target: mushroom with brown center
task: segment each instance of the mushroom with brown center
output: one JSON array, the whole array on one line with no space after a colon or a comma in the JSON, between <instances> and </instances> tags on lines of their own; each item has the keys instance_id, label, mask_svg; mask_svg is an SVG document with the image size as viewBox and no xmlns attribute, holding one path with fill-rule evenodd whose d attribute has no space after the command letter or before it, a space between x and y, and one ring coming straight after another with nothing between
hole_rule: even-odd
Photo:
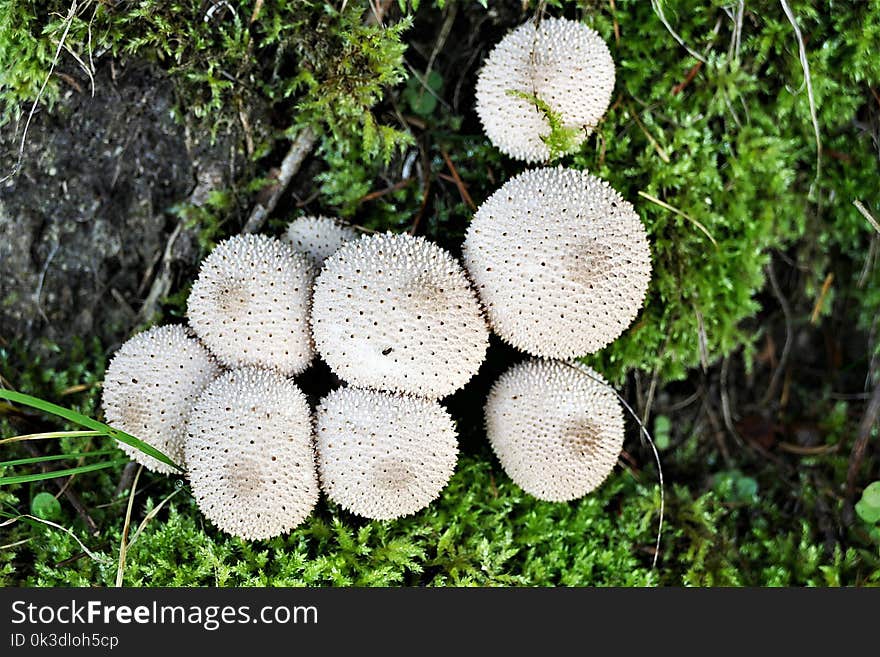
<instances>
[{"instance_id":1,"label":"mushroom with brown center","mask_svg":"<svg viewBox=\"0 0 880 657\"><path fill-rule=\"evenodd\" d=\"M253 365L274 369L285 375L297 374L307 368L314 355L308 323L312 277L311 268L306 258L278 240L263 235L237 235L220 243L203 262L188 300L187 313L191 326L211 351L229 368Z\"/></svg>"},{"instance_id":2,"label":"mushroom with brown center","mask_svg":"<svg viewBox=\"0 0 880 657\"><path fill-rule=\"evenodd\" d=\"M316 436L319 469L322 487L331 500L355 514L374 519L390 519L412 514L424 508L437 497L453 473L457 459L457 439L454 424L450 416L436 401L392 393L341 387L322 399L317 411Z\"/></svg>"},{"instance_id":3,"label":"mushroom with brown center","mask_svg":"<svg viewBox=\"0 0 880 657\"><path fill-rule=\"evenodd\" d=\"M306 256L316 269L320 269L326 259L340 248L344 243L357 239L359 235L355 229L332 218L323 216L303 216L292 221L280 239L293 247L296 251Z\"/></svg>"},{"instance_id":4,"label":"mushroom with brown center","mask_svg":"<svg viewBox=\"0 0 880 657\"><path fill-rule=\"evenodd\" d=\"M604 181L585 172L558 167L529 170L511 179L482 204L468 228L464 245L464 261L487 310L491 326L500 337L513 346L534 355L555 358L570 358L594 352L616 339L631 323L643 304L651 274L650 251L645 229L633 207Z\"/></svg>"},{"instance_id":5,"label":"mushroom with brown center","mask_svg":"<svg viewBox=\"0 0 880 657\"><path fill-rule=\"evenodd\" d=\"M386 234L365 237L346 244L327 260L314 286L312 328L317 350L336 374L353 385L414 394L435 399L450 394L462 386L475 374L483 360L488 346L488 330L476 296L460 264L445 250L421 237Z\"/></svg>"},{"instance_id":6,"label":"mushroom with brown center","mask_svg":"<svg viewBox=\"0 0 880 657\"><path fill-rule=\"evenodd\" d=\"M547 17L537 27L532 20L513 30L490 53L479 75L476 87L477 111L487 135L496 147L509 156L529 162L545 162L551 155L551 150L545 141L551 132L551 118L560 124L556 127L571 134L572 147L578 146L592 131L608 108L615 83L614 63L606 43L594 30L577 21Z\"/></svg>"},{"instance_id":7,"label":"mushroom with brown center","mask_svg":"<svg viewBox=\"0 0 880 657\"><path fill-rule=\"evenodd\" d=\"M622 408L614 393L596 372L584 365L536 359L532 359L514 366L501 375L490 391L485 408L487 436L506 473L526 492L540 499L551 501L575 500L597 488L611 472L621 452L624 438L624 421Z\"/></svg>"},{"instance_id":8,"label":"mushroom with brown center","mask_svg":"<svg viewBox=\"0 0 880 657\"><path fill-rule=\"evenodd\" d=\"M204 389L220 372L220 367L208 351L194 338L189 336L182 325L154 327L131 338L122 345L112 358L105 374L102 395L102 403L106 420L108 424L135 436L162 452L176 463L183 464L186 427L192 405ZM167 474L175 471L170 466L127 444L119 443L120 447L133 459L150 470Z\"/></svg>"},{"instance_id":9,"label":"mushroom with brown center","mask_svg":"<svg viewBox=\"0 0 880 657\"><path fill-rule=\"evenodd\" d=\"M250 540L270 538L288 532L306 519L317 502L319 491L315 463L310 412L306 397L293 381L275 372L249 367L227 372L204 390L192 411L185 448L189 478L193 494L202 513L224 532Z\"/></svg>"}]
</instances>

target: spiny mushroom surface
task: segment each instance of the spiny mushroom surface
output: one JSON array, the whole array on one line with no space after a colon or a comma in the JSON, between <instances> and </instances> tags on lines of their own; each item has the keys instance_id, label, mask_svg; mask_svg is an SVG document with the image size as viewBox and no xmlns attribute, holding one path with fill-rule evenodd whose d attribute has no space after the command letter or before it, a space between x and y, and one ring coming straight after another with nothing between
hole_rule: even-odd
<instances>
[{"instance_id":1,"label":"spiny mushroom surface","mask_svg":"<svg viewBox=\"0 0 880 657\"><path fill-rule=\"evenodd\" d=\"M597 351L618 337L631 323L643 304L651 273L650 251L645 229L633 207L604 181L587 173L559 167L529 170L508 181L481 205L467 231L464 247L464 261L487 310L491 326L500 337L513 346L534 355L555 358L572 358Z\"/></svg>"},{"instance_id":2,"label":"spiny mushroom surface","mask_svg":"<svg viewBox=\"0 0 880 657\"><path fill-rule=\"evenodd\" d=\"M203 262L188 301L187 313L191 326L211 351L228 367L255 365L274 369L285 375L296 374L306 369L313 358L313 347L308 324L312 271L307 259L279 240L270 237L246 234L234 236L220 243Z\"/></svg>"},{"instance_id":3,"label":"spiny mushroom surface","mask_svg":"<svg viewBox=\"0 0 880 657\"><path fill-rule=\"evenodd\" d=\"M320 269L324 261L345 243L357 239L359 235L355 229L329 217L319 216L303 216L294 220L289 224L286 232L280 239L290 245L298 252L306 256L316 269Z\"/></svg>"},{"instance_id":4,"label":"spiny mushroom surface","mask_svg":"<svg viewBox=\"0 0 880 657\"><path fill-rule=\"evenodd\" d=\"M184 443L187 422L193 404L206 386L220 374L220 368L209 352L194 338L189 336L182 325L154 327L131 338L122 345L112 358L105 374L102 396L102 403L107 423L136 437L156 448L180 466L184 463ZM152 471L168 474L175 471L170 466L126 444L119 443L119 447L133 459Z\"/></svg>"},{"instance_id":5,"label":"spiny mushroom surface","mask_svg":"<svg viewBox=\"0 0 880 657\"><path fill-rule=\"evenodd\" d=\"M250 540L266 539L288 532L308 517L317 502L319 492L312 439L311 417L306 397L293 381L275 372L252 367L227 372L204 390L192 411L185 448L189 478L193 494L202 513L224 532Z\"/></svg>"},{"instance_id":6,"label":"spiny mushroom surface","mask_svg":"<svg viewBox=\"0 0 880 657\"><path fill-rule=\"evenodd\" d=\"M548 17L541 20L539 27L530 21L513 30L490 53L479 75L476 87L476 108L487 136L497 148L509 156L529 162L545 162L552 153L545 140L552 131L548 113L563 124L559 127L571 133L572 147L578 146L592 131L608 108L615 83L614 63L606 43L594 30L579 22Z\"/></svg>"},{"instance_id":7,"label":"spiny mushroom surface","mask_svg":"<svg viewBox=\"0 0 880 657\"><path fill-rule=\"evenodd\" d=\"M330 393L321 402L317 410L316 439L321 486L330 499L355 514L374 519L391 519L418 512L437 497L453 473L457 459L457 440L454 424L448 413L436 401L392 393L342 387Z\"/></svg>"},{"instance_id":8,"label":"spiny mushroom surface","mask_svg":"<svg viewBox=\"0 0 880 657\"><path fill-rule=\"evenodd\" d=\"M624 421L622 409L613 392L590 376L605 382L602 377L584 365L535 359L511 367L497 380L490 392L485 407L487 436L506 473L526 492L540 499L551 501L564 501L576 499L597 488L611 472L622 449L624 437Z\"/></svg>"},{"instance_id":9,"label":"spiny mushroom surface","mask_svg":"<svg viewBox=\"0 0 880 657\"><path fill-rule=\"evenodd\" d=\"M338 376L357 386L409 393L432 398L448 395L464 385L477 371L484 358L488 343L488 330L476 296L460 264L446 251L423 238L404 235L385 234L365 237L346 244L327 260L315 283L312 320L313 333L318 352Z\"/></svg>"}]
</instances>

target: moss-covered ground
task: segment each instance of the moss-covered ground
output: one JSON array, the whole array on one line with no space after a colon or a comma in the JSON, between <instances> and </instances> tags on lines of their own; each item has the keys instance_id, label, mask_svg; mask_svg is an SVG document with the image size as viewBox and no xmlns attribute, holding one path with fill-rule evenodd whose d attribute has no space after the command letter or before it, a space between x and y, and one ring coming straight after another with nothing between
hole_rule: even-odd
<instances>
[{"instance_id":1,"label":"moss-covered ground","mask_svg":"<svg viewBox=\"0 0 880 657\"><path fill-rule=\"evenodd\" d=\"M308 125L320 135L314 152L263 230L277 233L296 213L335 213L369 229L414 230L457 252L475 205L524 166L500 155L483 136L473 110L473 84L482 57L507 30L540 12L584 20L607 39L618 68L611 110L582 148L558 162L596 172L635 204L650 234L655 273L645 310L622 338L589 361L613 380L652 432L664 464L666 516L657 567L652 569L660 499L657 468L633 421L619 469L594 495L568 505L539 502L522 493L502 471L481 434L480 406L493 377L517 356L495 343L481 375L448 402L462 435L460 468L438 502L415 516L395 522L366 522L323 502L310 520L287 537L251 544L222 535L203 520L182 482L143 472L132 505L132 532L146 520L126 556L123 582L133 585L357 584L698 585L868 585L880 583L880 530L856 504L868 483L880 478L877 422L869 404L879 382L877 320L880 309L880 235L853 202L880 218L880 2L790 2L800 40L782 1L659 1L664 17L686 47L679 45L649 2L630 0L571 2L375 2L382 20L365 3L280 0L232 5L197 1L100 3L55 1L0 0L0 113L3 130L20 130L64 38L59 71L89 83L76 60L100 66L111 59L146 61L168 74L178 92L177 118L205 123L217 133L248 133L253 173L205 205L166 209L198 230L202 249L239 230L295 135ZM108 585L116 581L121 537L129 498L120 467L67 480L85 510L60 494L61 508L48 508L54 526L23 517L39 492L59 493L51 481L0 488L0 505L10 523L0 527L0 583L32 585ZM5 385L99 416L99 384L111 345L84 337L74 349L0 335L0 374ZM45 426L46 421L2 406L3 437ZM180 279L159 307L159 320L179 322L189 281ZM65 78L53 75L39 102L64 117ZM21 445L1 445L3 460L31 455ZM67 439L44 450L96 447ZM859 458L850 455L859 440L868 446ZM802 44L810 82L798 52Z\"/></svg>"}]
</instances>

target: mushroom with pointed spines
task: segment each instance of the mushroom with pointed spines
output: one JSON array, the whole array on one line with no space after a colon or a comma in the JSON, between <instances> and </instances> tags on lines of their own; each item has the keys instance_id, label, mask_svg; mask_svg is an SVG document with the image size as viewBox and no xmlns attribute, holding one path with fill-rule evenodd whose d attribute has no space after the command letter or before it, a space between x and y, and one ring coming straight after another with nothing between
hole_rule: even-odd
<instances>
[{"instance_id":1,"label":"mushroom with pointed spines","mask_svg":"<svg viewBox=\"0 0 880 657\"><path fill-rule=\"evenodd\" d=\"M460 264L445 250L423 238L390 234L369 236L347 243L326 261L314 287L312 329L318 352L337 375L353 385L440 398L462 387L476 372L483 361L488 345L488 329L476 296Z\"/></svg>"},{"instance_id":2,"label":"mushroom with pointed spines","mask_svg":"<svg viewBox=\"0 0 880 657\"><path fill-rule=\"evenodd\" d=\"M316 413L316 440L321 486L330 499L355 514L374 519L390 519L412 514L424 508L439 495L453 473L457 459L457 438L453 420L438 402L413 396L347 387L334 390L321 401Z\"/></svg>"},{"instance_id":3,"label":"mushroom with pointed spines","mask_svg":"<svg viewBox=\"0 0 880 657\"><path fill-rule=\"evenodd\" d=\"M579 498L597 488L611 472L621 452L624 438L624 421L622 408L614 393L600 375L586 365L539 359L531 359L507 369L492 387L485 406L486 431L489 441L503 468L513 481L529 494L547 501L566 501Z\"/></svg>"},{"instance_id":4,"label":"mushroom with pointed spines","mask_svg":"<svg viewBox=\"0 0 880 657\"><path fill-rule=\"evenodd\" d=\"M298 252L306 256L316 269L320 269L326 259L340 248L344 243L358 239L359 234L353 227L343 224L337 220L326 216L303 216L291 221L281 239L292 247Z\"/></svg>"},{"instance_id":5,"label":"mushroom with pointed spines","mask_svg":"<svg viewBox=\"0 0 880 657\"><path fill-rule=\"evenodd\" d=\"M562 18L545 17L537 26L533 20L519 26L502 39L490 53L479 75L476 87L477 112L488 137L497 148L509 156L529 162L546 162L552 154L547 142L551 132L550 112L558 124L557 128L571 133L572 148L580 145L593 130L608 109L615 82L614 63L606 43L596 32L583 23Z\"/></svg>"},{"instance_id":6,"label":"mushroom with pointed spines","mask_svg":"<svg viewBox=\"0 0 880 657\"><path fill-rule=\"evenodd\" d=\"M317 502L319 493L312 436L311 415L305 395L293 381L273 371L252 367L246 367L225 373L205 389L192 410L185 447L189 478L194 496L201 512L224 532L250 540L266 539L288 532L306 519Z\"/></svg>"},{"instance_id":7,"label":"mushroom with pointed spines","mask_svg":"<svg viewBox=\"0 0 880 657\"><path fill-rule=\"evenodd\" d=\"M187 313L191 326L210 350L228 367L257 366L273 369L285 375L293 375L305 370L312 360L314 352L309 329L310 293L313 276L311 266L305 257L277 239L260 235L243 234L232 237L220 243L203 262L187 302Z\"/></svg>"},{"instance_id":8,"label":"mushroom with pointed spines","mask_svg":"<svg viewBox=\"0 0 880 657\"><path fill-rule=\"evenodd\" d=\"M199 341L189 335L184 326L171 325L151 328L127 340L113 356L105 374L102 395L102 404L107 423L140 439L157 449L179 465L184 464L184 443L186 428L192 405L207 385L220 374L221 367ZM152 471L168 474L175 472L171 466L121 441L118 445L133 459Z\"/></svg>"},{"instance_id":9,"label":"mushroom with pointed spines","mask_svg":"<svg viewBox=\"0 0 880 657\"><path fill-rule=\"evenodd\" d=\"M571 358L595 352L617 338L631 323L643 304L651 274L650 250L644 226L632 205L604 181L583 171L559 167L529 170L509 180L480 206L466 233L463 259L485 307L493 330L509 344L532 355L554 358Z\"/></svg>"}]
</instances>

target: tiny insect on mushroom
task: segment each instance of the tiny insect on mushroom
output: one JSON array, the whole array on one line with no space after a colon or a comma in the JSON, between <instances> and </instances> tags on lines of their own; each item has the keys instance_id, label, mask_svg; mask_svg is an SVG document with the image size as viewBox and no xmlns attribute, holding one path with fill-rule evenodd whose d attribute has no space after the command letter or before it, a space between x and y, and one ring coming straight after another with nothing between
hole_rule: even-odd
<instances>
[{"instance_id":1,"label":"tiny insect on mushroom","mask_svg":"<svg viewBox=\"0 0 880 657\"><path fill-rule=\"evenodd\" d=\"M597 488L611 472L621 452L624 438L623 410L614 393L597 373L585 365L538 359L531 359L510 368L493 385L485 406L486 432L492 447L506 473L526 492L542 500L565 501L579 498Z\"/></svg>"},{"instance_id":2,"label":"tiny insect on mushroom","mask_svg":"<svg viewBox=\"0 0 880 657\"><path fill-rule=\"evenodd\" d=\"M391 519L412 514L424 508L437 497L452 475L457 461L457 438L453 420L437 401L393 393L349 388L336 389L326 396L318 407L316 421L316 440L321 486L330 499L355 514L374 519Z\"/></svg>"},{"instance_id":3,"label":"tiny insect on mushroom","mask_svg":"<svg viewBox=\"0 0 880 657\"><path fill-rule=\"evenodd\" d=\"M194 405L185 442L188 475L196 502L203 514L224 532L249 540L267 539L288 532L306 519L317 502L319 493L312 436L311 415L305 395L293 381L275 372L252 367L228 371L207 387Z\"/></svg>"},{"instance_id":4,"label":"tiny insect on mushroom","mask_svg":"<svg viewBox=\"0 0 880 657\"><path fill-rule=\"evenodd\" d=\"M327 260L314 286L312 329L318 352L336 374L353 385L414 394L435 399L450 394L465 384L477 371L484 359L488 344L488 329L476 295L461 266L448 252L423 238L404 235L385 234L368 236L346 244Z\"/></svg>"},{"instance_id":5,"label":"tiny insect on mushroom","mask_svg":"<svg viewBox=\"0 0 880 657\"><path fill-rule=\"evenodd\" d=\"M306 370L314 354L309 328L310 294L313 275L307 259L279 240L266 236L246 234L232 237L220 243L203 262L188 299L187 313L191 326L209 349L228 367L259 366L274 369L286 376Z\"/></svg>"},{"instance_id":6,"label":"tiny insect on mushroom","mask_svg":"<svg viewBox=\"0 0 880 657\"><path fill-rule=\"evenodd\" d=\"M105 374L102 395L102 407L108 424L133 435L159 450L180 466L184 463L184 443L187 423L193 403L207 385L220 374L220 366L206 349L180 325L154 327L131 338L120 347L112 358ZM175 471L170 466L126 444L118 445L133 459L152 471L169 474Z\"/></svg>"},{"instance_id":7,"label":"tiny insect on mushroom","mask_svg":"<svg viewBox=\"0 0 880 657\"><path fill-rule=\"evenodd\" d=\"M550 115L561 124L559 128L571 133L570 148L578 147L603 117L609 105L615 82L614 63L606 43L594 30L577 21L547 17L537 27L530 21L516 28L499 42L489 55L479 75L476 87L476 108L486 134L496 147L509 156L529 162L545 162L552 154L546 141L551 132Z\"/></svg>"},{"instance_id":8,"label":"tiny insect on mushroom","mask_svg":"<svg viewBox=\"0 0 880 657\"><path fill-rule=\"evenodd\" d=\"M355 229L329 217L321 216L305 216L292 220L280 240L290 245L293 249L307 257L316 269L320 269L326 259L335 252L345 243L357 239L360 235Z\"/></svg>"},{"instance_id":9,"label":"tiny insect on mushroom","mask_svg":"<svg viewBox=\"0 0 880 657\"><path fill-rule=\"evenodd\" d=\"M651 274L650 251L646 231L633 207L606 183L585 172L560 167L529 170L511 179L482 204L468 228L464 245L464 261L485 307L493 330L507 343L530 354L552 358L572 358L597 351L618 337L630 324L643 305Z\"/></svg>"}]
</instances>

